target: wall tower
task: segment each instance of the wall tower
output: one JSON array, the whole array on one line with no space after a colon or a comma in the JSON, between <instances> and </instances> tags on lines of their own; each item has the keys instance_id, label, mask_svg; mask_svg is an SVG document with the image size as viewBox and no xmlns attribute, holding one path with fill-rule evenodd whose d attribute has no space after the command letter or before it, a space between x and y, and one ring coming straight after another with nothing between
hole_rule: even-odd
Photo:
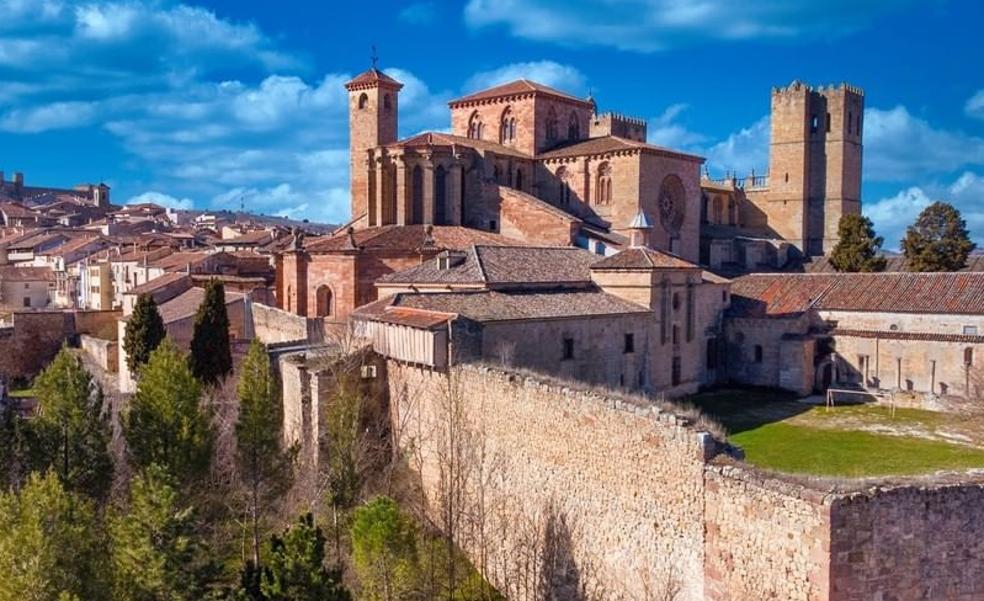
<instances>
[{"instance_id":1,"label":"wall tower","mask_svg":"<svg viewBox=\"0 0 984 601\"><path fill-rule=\"evenodd\" d=\"M858 88L845 84L816 89L795 80L787 88L773 88L771 99L771 137L768 193L761 209L765 212L768 225L776 234L797 247L806 255L815 256L829 251L836 244L839 220L843 214L860 212L860 186L861 176L863 92Z\"/></svg>"},{"instance_id":2,"label":"wall tower","mask_svg":"<svg viewBox=\"0 0 984 601\"><path fill-rule=\"evenodd\" d=\"M371 176L370 150L397 141L398 125L398 96L403 84L388 76L374 66L345 84L349 97L351 218L360 226L376 225L376 212L373 207L375 178Z\"/></svg>"}]
</instances>

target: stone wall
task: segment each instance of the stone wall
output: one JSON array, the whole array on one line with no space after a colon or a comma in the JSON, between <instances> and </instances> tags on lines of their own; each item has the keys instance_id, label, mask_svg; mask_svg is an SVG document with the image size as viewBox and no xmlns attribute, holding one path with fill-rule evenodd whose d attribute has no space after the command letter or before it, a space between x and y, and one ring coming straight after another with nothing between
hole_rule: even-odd
<instances>
[{"instance_id":1,"label":"stone wall","mask_svg":"<svg viewBox=\"0 0 984 601\"><path fill-rule=\"evenodd\" d=\"M118 369L119 354L118 343L116 339L108 340L84 334L80 336L80 344L82 351L88 355L98 365L105 371L111 373L116 373Z\"/></svg>"},{"instance_id":2,"label":"stone wall","mask_svg":"<svg viewBox=\"0 0 984 601\"><path fill-rule=\"evenodd\" d=\"M952 601L970 601L984 599L984 482L947 485L914 485L872 490L839 497L832 502L830 558L831 568L830 601L867 601L873 599L897 601L945 600Z\"/></svg>"},{"instance_id":3,"label":"stone wall","mask_svg":"<svg viewBox=\"0 0 984 601\"><path fill-rule=\"evenodd\" d=\"M824 505L823 494L756 474L740 467L712 464L706 471L704 570L706 600L717 601L772 599L786 601L816 601L828 599L830 528L829 506Z\"/></svg>"},{"instance_id":4,"label":"stone wall","mask_svg":"<svg viewBox=\"0 0 984 601\"><path fill-rule=\"evenodd\" d=\"M445 451L455 445L463 462L457 466L465 490L483 492L470 500L466 513L485 517L481 523L461 524L461 544L472 553L490 580L510 598L525 598L531 591L521 585L531 580L527 560L549 548L570 558L561 587L577 582L582 587L602 586L607 599L646 598L671 581L683 588L679 601L703 600L703 467L714 439L676 416L598 391L580 391L532 377L513 375L486 367L465 366L450 378L440 373L388 363L392 426L396 442L420 475L429 506L437 518L448 483ZM453 441L446 435L449 416L455 416L459 437ZM555 589L560 598L575 598Z\"/></svg>"},{"instance_id":5,"label":"stone wall","mask_svg":"<svg viewBox=\"0 0 984 601\"><path fill-rule=\"evenodd\" d=\"M251 303L251 309L254 336L264 343L269 344L282 342L305 341L313 342L320 341L323 337L323 332L318 320L307 318L259 303Z\"/></svg>"}]
</instances>

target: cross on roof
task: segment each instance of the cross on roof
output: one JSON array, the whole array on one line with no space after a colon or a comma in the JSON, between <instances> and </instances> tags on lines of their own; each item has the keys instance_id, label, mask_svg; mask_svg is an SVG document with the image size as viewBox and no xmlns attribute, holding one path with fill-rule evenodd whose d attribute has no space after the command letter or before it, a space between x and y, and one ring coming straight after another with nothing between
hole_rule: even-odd
<instances>
[{"instance_id":1,"label":"cross on roof","mask_svg":"<svg viewBox=\"0 0 984 601\"><path fill-rule=\"evenodd\" d=\"M371 47L371 56L370 54L371 65L373 69L377 68L379 58L376 47L374 44Z\"/></svg>"}]
</instances>

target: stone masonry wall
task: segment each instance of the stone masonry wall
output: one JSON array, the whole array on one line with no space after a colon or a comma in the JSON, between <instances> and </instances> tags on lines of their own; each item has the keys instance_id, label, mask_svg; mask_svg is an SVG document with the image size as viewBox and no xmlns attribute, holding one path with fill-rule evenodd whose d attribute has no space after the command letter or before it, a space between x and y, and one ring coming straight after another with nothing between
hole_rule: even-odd
<instances>
[{"instance_id":1,"label":"stone masonry wall","mask_svg":"<svg viewBox=\"0 0 984 601\"><path fill-rule=\"evenodd\" d=\"M739 467L713 465L706 469L705 525L706 529L704 574L706 599L713 601L751 600L816 601L828 599L830 528L829 508L823 504L823 495L799 486L765 478Z\"/></svg>"},{"instance_id":2,"label":"stone masonry wall","mask_svg":"<svg viewBox=\"0 0 984 601\"><path fill-rule=\"evenodd\" d=\"M530 591L521 584L531 580L526 560L550 548L572 558L568 575L581 586L601 586L607 599L650 599L671 580L683 588L677 601L703 600L703 467L713 439L679 418L599 392L580 392L535 378L513 375L485 367L465 366L451 376L390 362L388 366L392 423L396 441L421 477L426 497L437 519L448 472L443 461L449 415L460 415L457 431L473 433L481 447L469 445L468 457L480 457L458 471L469 474L464 489L484 492L485 504L465 510L468 514L486 516L481 528L461 528L462 543L490 579L509 598L526 598ZM488 540L484 562L479 540ZM578 598L556 590L557 598Z\"/></svg>"},{"instance_id":3,"label":"stone masonry wall","mask_svg":"<svg viewBox=\"0 0 984 601\"><path fill-rule=\"evenodd\" d=\"M831 601L915 601L930 600L969 601L984 600L984 481L959 485L911 486L873 490L837 498L831 506Z\"/></svg>"}]
</instances>

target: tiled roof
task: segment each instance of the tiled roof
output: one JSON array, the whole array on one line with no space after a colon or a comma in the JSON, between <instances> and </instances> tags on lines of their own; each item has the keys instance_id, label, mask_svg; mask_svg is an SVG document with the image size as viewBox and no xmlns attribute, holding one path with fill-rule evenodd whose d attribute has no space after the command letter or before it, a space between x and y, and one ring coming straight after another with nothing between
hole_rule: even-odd
<instances>
[{"instance_id":1,"label":"tiled roof","mask_svg":"<svg viewBox=\"0 0 984 601\"><path fill-rule=\"evenodd\" d=\"M398 307L387 307L380 313L373 317L374 320L392 324L427 329L433 329L445 323L450 319L455 318L454 314L436 311L432 311L396 306Z\"/></svg>"},{"instance_id":2,"label":"tiled roof","mask_svg":"<svg viewBox=\"0 0 984 601\"><path fill-rule=\"evenodd\" d=\"M672 254L649 248L631 247L613 255L597 261L592 265L592 269L605 270L667 269L701 269L697 265Z\"/></svg>"},{"instance_id":3,"label":"tiled roof","mask_svg":"<svg viewBox=\"0 0 984 601\"><path fill-rule=\"evenodd\" d=\"M109 241L98 237L83 237L71 240L61 245L49 250L39 253L46 256L58 256L63 257L68 254L78 251L90 245L98 245L105 246ZM96 247L93 251L98 250Z\"/></svg>"},{"instance_id":4,"label":"tiled roof","mask_svg":"<svg viewBox=\"0 0 984 601\"><path fill-rule=\"evenodd\" d=\"M17 266L0 266L0 280L13 281L55 281L55 275L53 271L47 267L18 267Z\"/></svg>"},{"instance_id":5,"label":"tiled roof","mask_svg":"<svg viewBox=\"0 0 984 601\"><path fill-rule=\"evenodd\" d=\"M812 306L824 310L909 313L962 314L984 314L984 273L920 273L895 272L891 273L787 274L762 274L743 276L732 281L732 314L753 317L800 314Z\"/></svg>"},{"instance_id":6,"label":"tiled roof","mask_svg":"<svg viewBox=\"0 0 984 601\"><path fill-rule=\"evenodd\" d=\"M150 260L149 265L167 271L184 270L190 265L195 266L213 256L208 253L202 252L174 252L166 255L157 259Z\"/></svg>"},{"instance_id":7,"label":"tiled roof","mask_svg":"<svg viewBox=\"0 0 984 601\"><path fill-rule=\"evenodd\" d=\"M9 219L38 219L42 217L42 214L37 211L32 210L18 203L2 203L0 206L0 211Z\"/></svg>"},{"instance_id":8,"label":"tiled roof","mask_svg":"<svg viewBox=\"0 0 984 601\"><path fill-rule=\"evenodd\" d=\"M980 335L949 334L874 330L858 330L835 328L831 331L831 335L860 338L870 338L915 341L952 342L971 344L984 344L984 336Z\"/></svg>"},{"instance_id":9,"label":"tiled roof","mask_svg":"<svg viewBox=\"0 0 984 601\"><path fill-rule=\"evenodd\" d=\"M440 226L410 225L402 226L388 225L353 230L353 235L356 246L363 249L414 251L427 247L436 251L448 249L460 250L476 244L495 245L521 245L521 242L490 232L459 226ZM348 232L344 231L324 237L307 240L304 249L311 252L323 252L342 251L351 249ZM432 227L429 241L427 227Z\"/></svg>"},{"instance_id":10,"label":"tiled roof","mask_svg":"<svg viewBox=\"0 0 984 601\"><path fill-rule=\"evenodd\" d=\"M402 88L403 84L375 68L370 69L358 75L345 84L346 89L350 90L373 86L379 84L392 86Z\"/></svg>"},{"instance_id":11,"label":"tiled roof","mask_svg":"<svg viewBox=\"0 0 984 601\"><path fill-rule=\"evenodd\" d=\"M541 159L567 158L603 154L621 151L638 151L652 153L679 158L692 161L703 162L703 157L620 137L608 135L570 143L539 154L536 158Z\"/></svg>"},{"instance_id":12,"label":"tiled roof","mask_svg":"<svg viewBox=\"0 0 984 601\"><path fill-rule=\"evenodd\" d=\"M500 155L531 159L531 156L515 148L491 141L471 138L438 132L424 132L389 145L389 147L406 148L429 147L449 147L453 145L462 146L481 151L490 151Z\"/></svg>"},{"instance_id":13,"label":"tiled roof","mask_svg":"<svg viewBox=\"0 0 984 601\"><path fill-rule=\"evenodd\" d=\"M536 82L525 79L521 79L476 92L449 102L449 106L454 107L458 105L478 101L527 94L543 94L591 106L590 102Z\"/></svg>"},{"instance_id":14,"label":"tiled roof","mask_svg":"<svg viewBox=\"0 0 984 601\"><path fill-rule=\"evenodd\" d=\"M597 261L597 255L576 247L509 247L476 245L465 251L460 263L441 270L439 258L434 258L406 270L385 275L377 281L385 283L428 284L473 284L493 286L515 284L529 284L534 285L585 284L591 281L590 266Z\"/></svg>"},{"instance_id":15,"label":"tiled roof","mask_svg":"<svg viewBox=\"0 0 984 601\"><path fill-rule=\"evenodd\" d=\"M837 271L830 262L828 256L814 258L795 267L807 273L836 273ZM886 263L885 272L902 272L907 270L905 257L901 255L891 255L886 257ZM967 260L966 265L959 271L964 272L984 272L984 254L971 254Z\"/></svg>"},{"instance_id":16,"label":"tiled roof","mask_svg":"<svg viewBox=\"0 0 984 601\"><path fill-rule=\"evenodd\" d=\"M202 288L192 287L175 297L159 305L158 309L164 323L169 324L193 316L204 299L206 291ZM240 300L245 296L241 293L225 289L225 303L228 305Z\"/></svg>"},{"instance_id":17,"label":"tiled roof","mask_svg":"<svg viewBox=\"0 0 984 601\"><path fill-rule=\"evenodd\" d=\"M152 293L160 289L181 281L187 279L187 283L190 285L191 279L187 274L176 272L170 272L148 281L127 291L126 294L137 295L147 293Z\"/></svg>"},{"instance_id":18,"label":"tiled roof","mask_svg":"<svg viewBox=\"0 0 984 601\"><path fill-rule=\"evenodd\" d=\"M585 290L492 291L397 294L357 309L355 313L356 317L376 318L390 307L398 307L457 314L478 322L582 317L621 314L648 314L649 309L604 292L596 288Z\"/></svg>"}]
</instances>

